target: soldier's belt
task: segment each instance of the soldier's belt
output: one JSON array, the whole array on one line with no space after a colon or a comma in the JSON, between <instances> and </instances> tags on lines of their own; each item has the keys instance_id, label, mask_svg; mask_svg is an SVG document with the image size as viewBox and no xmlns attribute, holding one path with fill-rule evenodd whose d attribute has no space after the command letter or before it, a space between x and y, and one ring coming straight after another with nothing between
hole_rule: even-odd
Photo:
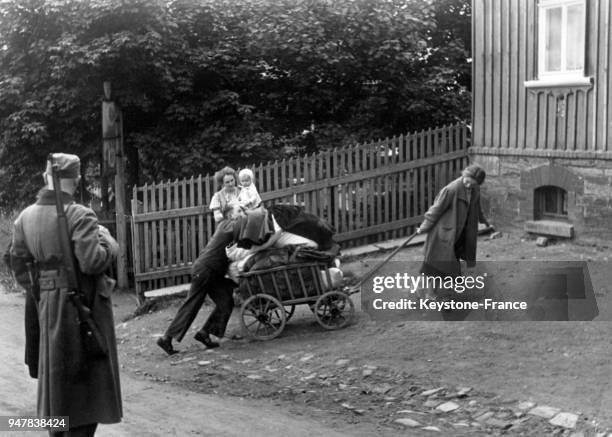
<instances>
[{"instance_id":1,"label":"soldier's belt","mask_svg":"<svg viewBox=\"0 0 612 437\"><path fill-rule=\"evenodd\" d=\"M41 270L39 276L38 282L39 282L40 291L51 291L61 289L69 289L69 284L68 279L66 274L63 270L55 269L53 270Z\"/></svg>"}]
</instances>

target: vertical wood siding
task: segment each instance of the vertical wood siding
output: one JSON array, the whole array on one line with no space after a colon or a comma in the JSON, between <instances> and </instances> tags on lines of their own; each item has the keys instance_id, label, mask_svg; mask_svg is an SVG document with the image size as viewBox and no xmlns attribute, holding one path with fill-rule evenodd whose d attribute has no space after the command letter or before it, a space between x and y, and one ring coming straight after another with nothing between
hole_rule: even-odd
<instances>
[{"instance_id":1,"label":"vertical wood siding","mask_svg":"<svg viewBox=\"0 0 612 437\"><path fill-rule=\"evenodd\" d=\"M612 150L612 114L607 105L612 104L612 96L609 88L612 83L610 60L612 56L610 40L611 8L609 0L590 0L586 2L587 22L585 75L594 77L594 85L590 88L566 89L560 94L544 88L526 90L524 82L537 79L537 30L538 9L536 0L473 0L473 146L478 147L496 148L581 151L595 152Z\"/></svg>"}]
</instances>

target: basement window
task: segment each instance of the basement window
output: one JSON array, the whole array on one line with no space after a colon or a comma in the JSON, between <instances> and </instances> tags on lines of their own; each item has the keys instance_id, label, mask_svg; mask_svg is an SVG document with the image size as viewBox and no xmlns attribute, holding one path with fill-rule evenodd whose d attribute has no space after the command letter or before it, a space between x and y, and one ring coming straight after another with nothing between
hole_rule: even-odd
<instances>
[{"instance_id":1,"label":"basement window","mask_svg":"<svg viewBox=\"0 0 612 437\"><path fill-rule=\"evenodd\" d=\"M568 219L567 196L567 191L562 188L555 186L544 186L536 189L534 193L534 217L536 220L549 219Z\"/></svg>"}]
</instances>

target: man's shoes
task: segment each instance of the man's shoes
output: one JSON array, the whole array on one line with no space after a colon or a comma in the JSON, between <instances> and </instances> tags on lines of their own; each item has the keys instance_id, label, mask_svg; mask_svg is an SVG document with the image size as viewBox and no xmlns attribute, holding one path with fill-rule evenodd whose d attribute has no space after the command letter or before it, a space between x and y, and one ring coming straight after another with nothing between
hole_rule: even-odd
<instances>
[{"instance_id":1,"label":"man's shoes","mask_svg":"<svg viewBox=\"0 0 612 437\"><path fill-rule=\"evenodd\" d=\"M171 338L161 337L159 337L156 342L158 346L164 350L168 355L172 355L178 353L178 351L173 348Z\"/></svg>"},{"instance_id":2,"label":"man's shoes","mask_svg":"<svg viewBox=\"0 0 612 437\"><path fill-rule=\"evenodd\" d=\"M219 343L212 341L207 333L204 333L200 331L199 331L195 334L194 338L198 341L205 345L208 349L219 347Z\"/></svg>"}]
</instances>

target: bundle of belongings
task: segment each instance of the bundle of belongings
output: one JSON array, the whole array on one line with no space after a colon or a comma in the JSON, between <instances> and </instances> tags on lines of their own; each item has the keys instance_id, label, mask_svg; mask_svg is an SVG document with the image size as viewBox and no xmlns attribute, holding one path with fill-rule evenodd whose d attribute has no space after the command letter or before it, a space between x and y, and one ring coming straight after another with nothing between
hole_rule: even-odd
<instances>
[{"instance_id":1,"label":"bundle of belongings","mask_svg":"<svg viewBox=\"0 0 612 437\"><path fill-rule=\"evenodd\" d=\"M261 208L246 211L246 219L242 221L241 229L236 243L225 250L230 261L227 276L240 285L240 294L243 299L252 294L261 293L271 294L282 300L314 296L325 290L340 287L343 275L339 267L339 245L333 240L334 230L329 224L317 216L306 212L300 207L292 205L274 205L267 209ZM323 264L327 269L300 268L281 269L269 274L255 276L239 281L239 275L243 273L267 270L275 267L304 265L310 263ZM261 250L256 246L270 246Z\"/></svg>"}]
</instances>

